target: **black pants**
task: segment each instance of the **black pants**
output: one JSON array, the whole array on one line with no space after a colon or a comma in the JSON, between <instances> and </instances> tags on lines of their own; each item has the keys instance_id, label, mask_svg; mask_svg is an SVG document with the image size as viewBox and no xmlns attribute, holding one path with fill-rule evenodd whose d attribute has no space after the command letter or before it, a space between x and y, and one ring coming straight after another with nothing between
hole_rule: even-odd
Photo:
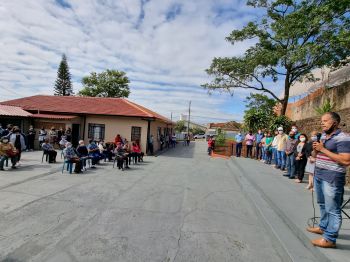
<instances>
[{"instance_id":1,"label":"black pants","mask_svg":"<svg viewBox=\"0 0 350 262\"><path fill-rule=\"evenodd\" d=\"M47 153L49 157L49 163L56 162L56 160L57 152L53 150L51 151L47 151Z\"/></svg>"},{"instance_id":2,"label":"black pants","mask_svg":"<svg viewBox=\"0 0 350 262\"><path fill-rule=\"evenodd\" d=\"M28 135L27 138L27 150L34 150L34 146L35 134L34 136L32 135Z\"/></svg>"},{"instance_id":3,"label":"black pants","mask_svg":"<svg viewBox=\"0 0 350 262\"><path fill-rule=\"evenodd\" d=\"M296 170L296 174L299 180L303 180L304 175L305 171L305 168L307 163L307 159L305 158L304 158L300 160L296 160L295 162Z\"/></svg>"},{"instance_id":4,"label":"black pants","mask_svg":"<svg viewBox=\"0 0 350 262\"><path fill-rule=\"evenodd\" d=\"M252 151L253 145L248 145L246 146L247 148L247 152L246 157L250 157L251 159L252 155Z\"/></svg>"},{"instance_id":5,"label":"black pants","mask_svg":"<svg viewBox=\"0 0 350 262\"><path fill-rule=\"evenodd\" d=\"M256 146L256 159L261 159L261 147L259 146L259 142Z\"/></svg>"},{"instance_id":6,"label":"black pants","mask_svg":"<svg viewBox=\"0 0 350 262\"><path fill-rule=\"evenodd\" d=\"M242 142L238 143L236 145L236 156L239 157L241 156L242 146Z\"/></svg>"},{"instance_id":7,"label":"black pants","mask_svg":"<svg viewBox=\"0 0 350 262\"><path fill-rule=\"evenodd\" d=\"M154 152L152 151L154 150L153 147L153 143L149 143L148 146L149 151L150 155L153 155Z\"/></svg>"}]
</instances>

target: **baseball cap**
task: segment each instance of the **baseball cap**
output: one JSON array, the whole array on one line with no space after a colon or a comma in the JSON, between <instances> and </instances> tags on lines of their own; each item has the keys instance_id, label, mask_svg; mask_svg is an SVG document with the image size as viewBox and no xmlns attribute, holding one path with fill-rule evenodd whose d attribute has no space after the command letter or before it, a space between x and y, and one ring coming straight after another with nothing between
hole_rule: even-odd
<instances>
[{"instance_id":1,"label":"baseball cap","mask_svg":"<svg viewBox=\"0 0 350 262\"><path fill-rule=\"evenodd\" d=\"M283 131L283 127L278 127L278 131Z\"/></svg>"}]
</instances>

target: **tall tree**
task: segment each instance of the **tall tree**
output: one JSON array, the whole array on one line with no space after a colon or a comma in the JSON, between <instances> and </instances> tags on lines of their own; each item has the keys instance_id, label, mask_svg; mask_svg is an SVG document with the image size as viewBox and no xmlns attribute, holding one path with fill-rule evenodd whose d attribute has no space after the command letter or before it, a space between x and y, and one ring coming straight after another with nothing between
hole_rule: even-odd
<instances>
[{"instance_id":1,"label":"tall tree","mask_svg":"<svg viewBox=\"0 0 350 262\"><path fill-rule=\"evenodd\" d=\"M256 22L249 22L242 30L234 30L226 39L232 44L251 39L257 42L247 50L243 56L214 58L210 67L206 72L215 78L212 82L202 85L209 90L225 90L231 93L237 88L253 89L267 93L282 105L281 114L285 115L291 84L306 77L313 80L310 70L324 66L339 66L350 54L350 7L349 0L276 0L272 1L266 0L249 0L247 4L256 8L263 8L267 14ZM272 87L277 80L282 80L284 84L284 94L282 99L273 91Z\"/></svg>"},{"instance_id":2,"label":"tall tree","mask_svg":"<svg viewBox=\"0 0 350 262\"><path fill-rule=\"evenodd\" d=\"M57 74L57 78L55 82L54 89L54 94L58 96L69 96L74 94L72 85L71 80L71 74L70 74L66 56L63 53L62 58L62 59L59 66Z\"/></svg>"},{"instance_id":3,"label":"tall tree","mask_svg":"<svg viewBox=\"0 0 350 262\"><path fill-rule=\"evenodd\" d=\"M92 72L89 76L82 78L82 83L84 87L78 94L84 96L97 97L128 97L130 93L130 90L128 85L130 82L125 72L114 70L107 70L100 73Z\"/></svg>"},{"instance_id":4,"label":"tall tree","mask_svg":"<svg viewBox=\"0 0 350 262\"><path fill-rule=\"evenodd\" d=\"M246 99L246 108L244 118L244 125L246 129L251 130L255 132L260 129L269 128L271 122L276 116L274 109L276 102L275 100L270 98L265 95L261 94L250 94Z\"/></svg>"}]
</instances>

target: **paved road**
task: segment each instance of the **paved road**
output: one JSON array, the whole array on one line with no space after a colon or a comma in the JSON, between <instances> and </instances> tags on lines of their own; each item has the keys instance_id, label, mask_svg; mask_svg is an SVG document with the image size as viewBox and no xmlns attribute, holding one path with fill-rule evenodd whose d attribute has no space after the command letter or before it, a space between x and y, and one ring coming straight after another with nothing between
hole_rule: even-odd
<instances>
[{"instance_id":1,"label":"paved road","mask_svg":"<svg viewBox=\"0 0 350 262\"><path fill-rule=\"evenodd\" d=\"M109 163L83 175L63 175L56 173L6 187L0 189L0 260L9 261L146 261L280 261L290 261L268 227L259 216L253 204L242 190L242 186L239 181L239 169L232 169L231 160L210 158L205 154L205 142L196 142L187 147L180 146L157 157L145 157L145 162L123 172L115 169Z\"/></svg>"}]
</instances>

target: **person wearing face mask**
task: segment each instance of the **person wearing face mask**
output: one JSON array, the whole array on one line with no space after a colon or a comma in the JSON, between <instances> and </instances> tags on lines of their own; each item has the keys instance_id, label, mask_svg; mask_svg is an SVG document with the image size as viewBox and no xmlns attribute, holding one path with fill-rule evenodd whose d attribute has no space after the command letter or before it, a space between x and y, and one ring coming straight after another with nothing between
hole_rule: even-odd
<instances>
[{"instance_id":1,"label":"person wearing face mask","mask_svg":"<svg viewBox=\"0 0 350 262\"><path fill-rule=\"evenodd\" d=\"M261 144L262 138L263 140L264 135L260 129L259 128L258 132L255 137L256 145L256 157L257 161L259 158L261 161L262 156L261 147L262 145Z\"/></svg>"},{"instance_id":2,"label":"person wearing face mask","mask_svg":"<svg viewBox=\"0 0 350 262\"><path fill-rule=\"evenodd\" d=\"M288 178L290 179L294 179L295 177L295 157L294 152L298 141L299 140L295 139L295 135L294 132L291 131L289 134L288 141L287 139L286 145L286 149L285 151L287 159L287 172L284 176L290 177Z\"/></svg>"},{"instance_id":3,"label":"person wearing face mask","mask_svg":"<svg viewBox=\"0 0 350 262\"><path fill-rule=\"evenodd\" d=\"M345 181L346 169L350 164L350 136L342 131L339 126L341 120L339 115L334 112L327 112L321 118L321 124L323 132L322 136L319 141L313 142L314 156L316 153L316 163L314 179L314 186L317 197L317 203L319 204L321 217L320 222L318 227L307 227L307 231L318 234L323 236L312 241L312 245L324 248L335 248L338 235L342 222L341 208L343 200Z\"/></svg>"},{"instance_id":4,"label":"person wearing face mask","mask_svg":"<svg viewBox=\"0 0 350 262\"><path fill-rule=\"evenodd\" d=\"M74 173L81 173L82 169L82 161L77 154L77 153L70 142L67 142L66 147L63 151L64 156L66 160L72 163L75 163L75 166Z\"/></svg>"},{"instance_id":5,"label":"person wearing face mask","mask_svg":"<svg viewBox=\"0 0 350 262\"><path fill-rule=\"evenodd\" d=\"M16 155L15 157L16 148L12 145L14 144L9 143L9 141L8 137L2 137L0 140L0 171L4 171L4 168L3 168L5 160L9 158L11 158L12 168L14 169L17 167L15 167L17 160ZM13 155L12 153L10 157L10 152L13 152Z\"/></svg>"},{"instance_id":6,"label":"person wearing face mask","mask_svg":"<svg viewBox=\"0 0 350 262\"><path fill-rule=\"evenodd\" d=\"M26 149L26 146L25 137L21 132L21 131L18 126L14 126L12 132L9 136L9 142L10 142L14 145L17 150L18 154L17 155L18 166L21 158L21 152Z\"/></svg>"},{"instance_id":7,"label":"person wearing face mask","mask_svg":"<svg viewBox=\"0 0 350 262\"><path fill-rule=\"evenodd\" d=\"M89 155L91 158L92 164L91 168L95 168L96 166L94 165L98 164L98 163L101 158L100 150L99 149L94 140L90 140L88 145L87 147Z\"/></svg>"},{"instance_id":8,"label":"person wearing face mask","mask_svg":"<svg viewBox=\"0 0 350 262\"><path fill-rule=\"evenodd\" d=\"M298 132L298 128L295 124L291 127L291 131L294 132L295 136L295 140L296 138L298 140L300 135L301 135L299 131Z\"/></svg>"},{"instance_id":9,"label":"person wearing face mask","mask_svg":"<svg viewBox=\"0 0 350 262\"><path fill-rule=\"evenodd\" d=\"M273 154L272 144L274 139L271 135L271 132L267 132L267 134L265 140L265 149L266 161L265 163L270 165L272 160L272 152Z\"/></svg>"},{"instance_id":10,"label":"person wearing face mask","mask_svg":"<svg viewBox=\"0 0 350 262\"><path fill-rule=\"evenodd\" d=\"M296 161L295 162L295 166L297 178L295 181L297 183L301 183L304 177L305 169L307 161L307 136L304 134L300 134L299 139L300 142L298 143L294 152L295 157Z\"/></svg>"},{"instance_id":11,"label":"person wearing face mask","mask_svg":"<svg viewBox=\"0 0 350 262\"><path fill-rule=\"evenodd\" d=\"M252 150L255 139L255 137L252 132L251 129L248 134L245 137L246 147L247 149L246 158L250 157L251 159L252 157Z\"/></svg>"},{"instance_id":12,"label":"person wearing face mask","mask_svg":"<svg viewBox=\"0 0 350 262\"><path fill-rule=\"evenodd\" d=\"M274 167L277 168L277 140L278 132L279 131L275 130L271 146L272 150L272 158L274 162Z\"/></svg>"},{"instance_id":13,"label":"person wearing face mask","mask_svg":"<svg viewBox=\"0 0 350 262\"><path fill-rule=\"evenodd\" d=\"M288 137L283 131L283 127L279 127L278 130L278 134L276 137L277 151L276 155L277 159L277 164L276 168L281 170L284 171L286 166L286 151L285 153Z\"/></svg>"},{"instance_id":14,"label":"person wearing face mask","mask_svg":"<svg viewBox=\"0 0 350 262\"><path fill-rule=\"evenodd\" d=\"M236 157L240 157L241 155L242 147L243 137L240 131L235 137L236 147Z\"/></svg>"},{"instance_id":15,"label":"person wearing face mask","mask_svg":"<svg viewBox=\"0 0 350 262\"><path fill-rule=\"evenodd\" d=\"M27 151L33 151L34 149L34 144L36 132L31 124L30 127L28 131L27 132Z\"/></svg>"},{"instance_id":16,"label":"person wearing face mask","mask_svg":"<svg viewBox=\"0 0 350 262\"><path fill-rule=\"evenodd\" d=\"M308 185L306 188L306 189L311 190L313 190L313 183L315 167L315 163L316 159L312 156L313 148L313 142L317 142L318 141L318 137L321 137L321 134L316 131L312 131L311 134L311 141L309 141L306 145L307 150L306 151L307 163L305 168L305 172L309 174Z\"/></svg>"}]
</instances>

